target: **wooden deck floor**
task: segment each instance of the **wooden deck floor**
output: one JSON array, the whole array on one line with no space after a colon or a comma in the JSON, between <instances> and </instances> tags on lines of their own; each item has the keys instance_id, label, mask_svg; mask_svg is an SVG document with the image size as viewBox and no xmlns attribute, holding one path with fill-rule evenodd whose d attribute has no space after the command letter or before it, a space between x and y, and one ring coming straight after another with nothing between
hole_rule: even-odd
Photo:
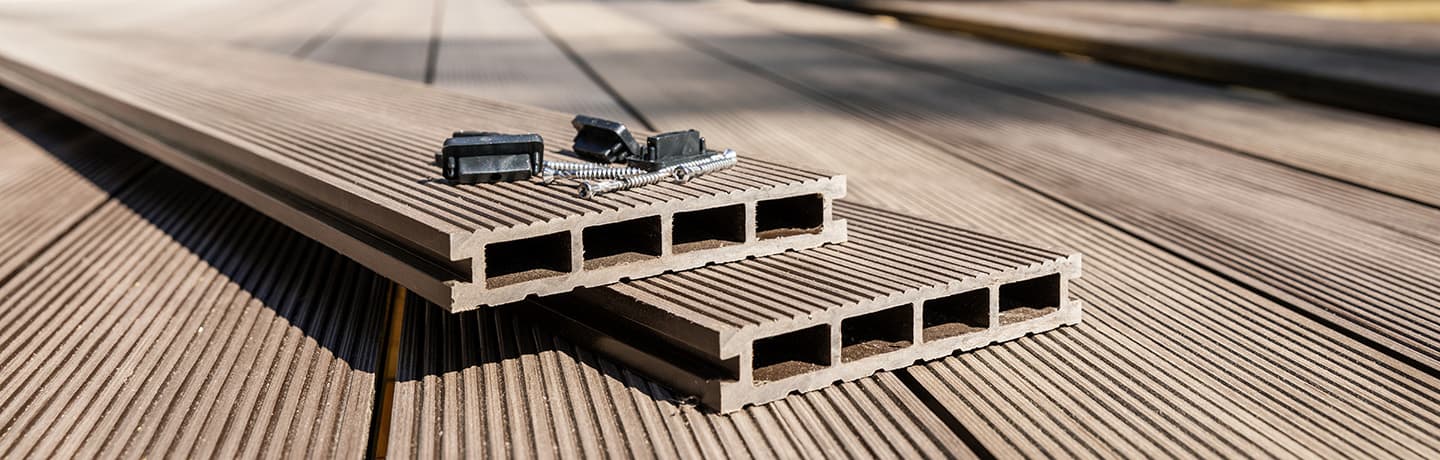
<instances>
[{"instance_id":1,"label":"wooden deck floor","mask_svg":"<svg viewBox=\"0 0 1440 460\"><path fill-rule=\"evenodd\" d=\"M820 166L849 175L851 200L1028 240L1055 242L1084 252L1087 266L1073 293L1087 303L1084 324L725 416L698 411L653 382L523 320L492 312L449 315L416 300L407 305L392 399L376 398L382 385L347 387L343 397L383 401L388 456L601 452L622 456L1139 456L1440 456L1440 130L1432 126L1234 87L989 42L815 6L732 2L648 2L313 0L299 3L214 0L155 8L103 8L79 0L0 13L36 24L88 33L171 35L257 48L556 110L618 118L648 129L698 128L711 143L748 151L786 153L772 160ZM0 98L0 117L19 134L0 133L7 168L0 182L1 242L7 260L46 260L48 243L117 218L105 212L106 196L142 193L141 169L165 169L136 156L101 169L90 159L112 147L102 139L82 142L83 126L37 132L23 128L46 110L12 95ZM1410 85L1406 90L1430 98L1436 32L1420 26L1377 37L1372 26L1347 25L1331 35L1314 35L1315 20L1267 14L1215 27L1211 9L1188 9L1157 20L1154 5L1112 10L1081 5L992 7L1023 20L1147 30L1125 38L1138 46L1154 36L1204 50L1210 41L1299 50L1345 60L1343 77ZM49 390L35 384L0 390L1 454L33 453L36 446L84 446L102 441L70 437L94 421L36 416L36 410L109 404L110 393L60 386L78 399L32 404ZM72 213L10 218L36 207L32 176L56 177L47 194L76 197ZM0 292L17 293L45 286L20 273L29 262L0 262ZM0 340L5 357L93 344ZM1 311L0 337L33 337L46 331ZM372 425L351 416L314 427L348 440ZM211 404L234 393L167 395L172 404ZM301 395L276 401L276 415L311 400ZM104 361L96 372L126 373L124 360ZM6 371L65 367L38 360ZM350 362L348 374L366 378L376 370ZM175 347L165 335L133 343ZM223 240L241 252L266 249ZM312 367L338 365L317 357Z\"/></svg>"}]
</instances>

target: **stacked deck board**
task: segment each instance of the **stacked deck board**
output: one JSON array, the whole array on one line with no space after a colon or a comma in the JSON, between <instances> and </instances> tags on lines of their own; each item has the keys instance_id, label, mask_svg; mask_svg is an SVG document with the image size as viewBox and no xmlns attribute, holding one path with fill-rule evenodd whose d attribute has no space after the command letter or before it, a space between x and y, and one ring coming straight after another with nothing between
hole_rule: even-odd
<instances>
[{"instance_id":1,"label":"stacked deck board","mask_svg":"<svg viewBox=\"0 0 1440 460\"><path fill-rule=\"evenodd\" d=\"M1338 241L1296 231L1281 251L1240 258L1260 237L1231 232L1195 213L1177 233L1136 233L1150 216L1117 217L1122 209L1088 206L1116 199L1112 190L1080 195L1038 180L1021 166L998 169L968 146L994 136L981 129L935 142L920 130L878 121L896 117L890 106L854 97L776 56L857 80L877 70L940 75L942 79L869 80L868 88L884 93L900 82L914 95L954 90L942 80L963 81L1112 121L1088 126L1100 138L1124 124L1159 133L1114 148L1124 152L1174 152L1231 172L1255 167L1243 156L1279 164L1238 180L1182 181L1194 191L1246 188L1257 200L1202 202L1198 210L1232 210L1266 202L1263 220L1297 218L1364 234L1365 245L1340 240L1347 264L1377 262L1375 247L1424 247L1374 229L1379 227L1432 240L1425 214L1395 196L1434 206L1433 130L1246 91L1229 91L1151 74L1006 48L817 8L733 3L550 5L482 0L440 0L387 22L377 20L414 2L315 0L272 9L264 2L214 2L155 13L59 4L74 9L67 28L187 32L339 64L568 112L594 110L651 128L709 127L747 152L816 165L816 144L836 171L853 172L849 199L1044 241L1062 241L1086 253L1086 277L1068 289L1086 304L1086 326L992 347L723 415L698 408L665 385L551 334L550 323L498 320L490 309L452 315L440 307L410 308L396 397L378 412L391 411L390 455L428 457L486 453L760 456L955 456L1154 455L1435 456L1434 365L1424 344L1435 328L1422 305L1411 308L1383 300L1424 298L1428 271L1365 274L1293 262ZM1190 26L1177 7L1157 5L1165 15L1113 14L1122 7L1104 7L1109 27L1184 27L1185 33L1221 29L1231 43L1266 34L1290 46L1314 39L1256 13ZM925 116L993 122L1011 117L1008 106L965 90L963 113L944 103L923 107ZM1396 51L1333 23L1325 29L1352 51ZM1165 168L1109 170L1102 180L1176 182ZM1045 155L1105 165L1126 162L1123 156L1083 156L1095 148L1047 150ZM1062 126L1082 123L1074 117L1030 118ZM664 68L636 66L647 59L672 64ZM625 27L607 27L611 16L628 18ZM1173 203L1172 195L1146 199L1148 203ZM477 32L463 25L499 21ZM1365 283L1349 283L1348 274L1364 274ZM595 99L594 85L614 97ZM824 47L793 47L800 40ZM549 52L515 55L522 48Z\"/></svg>"},{"instance_id":2,"label":"stacked deck board","mask_svg":"<svg viewBox=\"0 0 1440 460\"><path fill-rule=\"evenodd\" d=\"M0 49L0 79L113 133L158 158L222 188L361 261L457 311L705 265L844 241L848 221L837 217L833 200L844 195L844 180L758 159L686 186L662 185L594 200L556 194L556 187L531 182L458 187L428 178L420 138L443 119L510 133L522 129L521 122L554 126L564 115L443 93L396 81L250 53L139 40L125 42L43 35L22 45ZM715 267L719 279L686 283L713 271L683 272L657 277L661 284L674 277L681 296L719 286L746 295L655 303L668 293L643 281L640 289L596 287L651 309L628 308L617 298L587 297L589 304L563 310L581 327L568 329L592 343L659 343L691 323L709 326L707 342L685 337L668 344L702 352L705 364L723 375L690 372L698 364L683 353L648 352L649 361L630 361L724 412L808 391L1081 321L1079 304L1068 297L1066 285L1080 274L1080 257L941 227L895 214L858 211L874 226L868 244L841 244L838 254L817 250ZM717 324L716 307L730 315L771 303L792 315L763 315L742 323ZM449 280L436 271L447 266L417 252L448 254L451 272L474 279ZM107 59L109 45L137 50L144 59ZM541 132L554 139L564 132L548 127ZM884 226L896 226L898 235L882 235Z\"/></svg>"},{"instance_id":3,"label":"stacked deck board","mask_svg":"<svg viewBox=\"0 0 1440 460\"><path fill-rule=\"evenodd\" d=\"M1080 322L1082 303L1069 297L1068 285L1082 273L1079 253L1032 246L873 208L841 204L838 211L853 225L851 242L634 281L536 300L551 314L543 315L575 338L633 364L713 408L729 412L749 404L764 403L846 381Z\"/></svg>"},{"instance_id":4,"label":"stacked deck board","mask_svg":"<svg viewBox=\"0 0 1440 460\"><path fill-rule=\"evenodd\" d=\"M832 219L831 202L845 194L844 177L758 160L744 161L731 172L683 186L663 183L589 199L577 197L573 189L525 182L460 187L443 182L429 161L451 130L475 128L503 132L540 132L555 156L571 136L568 115L429 89L401 81L255 53L142 40L126 42L63 37L26 31L6 42L0 79L232 195L403 284L424 297L458 311L694 267L845 240L845 221Z\"/></svg>"}]
</instances>

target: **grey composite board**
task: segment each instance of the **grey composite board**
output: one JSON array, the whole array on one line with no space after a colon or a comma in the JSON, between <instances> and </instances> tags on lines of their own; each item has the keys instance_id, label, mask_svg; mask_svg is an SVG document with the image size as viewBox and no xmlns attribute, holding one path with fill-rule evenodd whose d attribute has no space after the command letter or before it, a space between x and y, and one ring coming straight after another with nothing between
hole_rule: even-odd
<instances>
[{"instance_id":1,"label":"grey composite board","mask_svg":"<svg viewBox=\"0 0 1440 460\"><path fill-rule=\"evenodd\" d=\"M0 381L0 457L286 457L363 458L367 451L391 283L361 266L169 168L158 167L96 209L0 287ZM126 153L121 147L96 152Z\"/></svg>"},{"instance_id":2,"label":"grey composite board","mask_svg":"<svg viewBox=\"0 0 1440 460\"><path fill-rule=\"evenodd\" d=\"M1437 113L1440 67L1431 62L1389 58L1376 54L1358 54L1314 47L1204 34L1172 28L1123 24L1043 13L1048 8L1029 5L940 3L897 0L815 0L816 3L902 18L913 22L1028 47L1089 56L1106 61L1189 77L1266 89L1304 99L1434 125L1440 122Z\"/></svg>"},{"instance_id":3,"label":"grey composite board","mask_svg":"<svg viewBox=\"0 0 1440 460\"><path fill-rule=\"evenodd\" d=\"M535 12L646 117L661 126L704 123L726 128L743 143L768 146L764 151L821 158L850 172L851 200L1033 241L1054 241L1085 253L1085 276L1069 288L1086 305L1083 324L954 356L898 372L915 378L921 397L932 398L982 450L999 457L1142 455L1156 452L1177 457L1244 456L1257 451L1299 456L1364 456L1379 451L1435 456L1436 407L1430 397L1440 385L1427 369L1396 358L1387 350L1256 291L1259 287L1238 282L996 174L957 153L963 148L1009 137L995 136L933 145L833 102L801 84L769 78L779 67L762 67L714 51L717 41L682 39L685 31L708 31L729 41L762 43L794 65L828 70L875 91L886 87L868 80L877 67L853 68L847 50L808 48L802 53L784 49L798 33L781 34L762 17L775 11L802 10L807 16L784 15L808 37L864 39L911 51L893 39L903 32L876 21L822 8L777 4L748 4L635 2L620 4L553 3L533 6ZM955 113L973 100L934 113L933 119L969 117L979 121L1007 120L1005 110ZM1014 70L1032 62L978 58L972 66ZM730 19L716 10L755 10L755 16ZM940 98L935 87L906 80L901 83ZM839 19L870 23L869 28L835 28ZM1223 152L1214 149L1190 153L1202 163ZM1312 251L1318 243L1298 243L1296 251ZM1215 203L1218 208L1238 207L1237 203ZM477 417L454 415L478 424ZM805 147L827 145L822 152Z\"/></svg>"},{"instance_id":4,"label":"grey composite board","mask_svg":"<svg viewBox=\"0 0 1440 460\"><path fill-rule=\"evenodd\" d=\"M1081 322L1081 303L1069 297L1067 286L1081 275L1081 256L1076 252L1021 243L865 206L841 204L837 210L852 224L850 243L709 267L535 300L547 309L547 322L571 340L606 353L641 370L714 410L728 412L851 380L1046 331Z\"/></svg>"},{"instance_id":5,"label":"grey composite board","mask_svg":"<svg viewBox=\"0 0 1440 460\"><path fill-rule=\"evenodd\" d=\"M407 82L262 54L216 47L194 47L149 40L100 40L52 35L31 30L24 40L8 40L0 53L0 80L236 197L411 288L416 293L456 311L700 266L844 241L845 221L832 218L831 203L845 194L844 177L743 157L738 167L683 185L665 183L588 199L576 197L572 188L528 182L469 186L444 184L428 161L451 129L467 128L511 132L538 132L550 141L551 156L572 136L568 115L437 90Z\"/></svg>"}]
</instances>

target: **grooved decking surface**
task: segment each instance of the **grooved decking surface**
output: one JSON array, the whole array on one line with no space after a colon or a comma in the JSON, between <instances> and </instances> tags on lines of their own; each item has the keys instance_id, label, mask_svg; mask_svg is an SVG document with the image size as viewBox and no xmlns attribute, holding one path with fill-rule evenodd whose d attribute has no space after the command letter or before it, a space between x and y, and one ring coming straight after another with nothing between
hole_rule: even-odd
<instances>
[{"instance_id":1,"label":"grooved decking surface","mask_svg":"<svg viewBox=\"0 0 1440 460\"><path fill-rule=\"evenodd\" d=\"M1082 255L1073 251L1014 241L871 207L839 202L835 212L851 223L851 239L845 243L647 278L536 300L568 327L582 342L644 370L657 358L677 371L652 370L658 380L695 396L705 406L725 412L854 379L1049 330L1081 322L1083 305L1069 296L1068 286L1082 276ZM802 349L809 358L770 360L761 343L783 340L783 348L771 350L775 356ZM936 333L926 322L958 328ZM967 294L980 294L978 304L958 298ZM963 318L978 312L982 319Z\"/></svg>"},{"instance_id":2,"label":"grooved decking surface","mask_svg":"<svg viewBox=\"0 0 1440 460\"><path fill-rule=\"evenodd\" d=\"M553 25L596 56L591 64L613 75L639 108L654 107L652 118L663 119L667 105L683 101L646 88L687 85L686 81L707 77L710 99L692 101L711 111L677 111L676 123L722 125L730 118L719 99L726 94L744 94L752 100L797 107L852 111L861 115L795 118L778 115L766 118L783 135L766 136L766 151L797 151L810 144L830 147L811 151L815 160L866 172L852 174L853 180L905 178L855 192L857 197L880 193L894 198L872 201L928 215L945 206L965 207L979 198L981 191L960 192L961 183L996 174L1185 256L1317 315L1341 322L1346 329L1383 341L1415 359L1435 363L1433 310L1440 281L1413 271L1430 272L1440 253L1435 232L1440 223L1440 210L1378 194L1194 142L954 77L896 66L869 55L842 53L815 41L775 34L742 17L722 26L700 20L679 6L647 5L624 8L627 13L652 15L675 27L668 32L640 27L644 23L592 5L558 5L539 8ZM919 207L902 197L905 187L916 187L918 196L934 196L934 207ZM606 28L585 26L602 16L634 27ZM647 53L604 52L647 42ZM649 59L659 46L674 54L663 62ZM762 68L764 73L743 71L729 62ZM886 152L887 166L874 163L875 152ZM1071 239L1033 236L1027 239L1067 242ZM939 155L905 153L907 145L912 151L935 150ZM821 65L799 56L824 56ZM896 132L915 134L916 139L901 139ZM680 53L692 44L698 52ZM1382 278L1385 289L1371 287Z\"/></svg>"},{"instance_id":3,"label":"grooved decking surface","mask_svg":"<svg viewBox=\"0 0 1440 460\"><path fill-rule=\"evenodd\" d=\"M748 158L728 170L682 186L667 182L588 199L576 196L575 188L524 181L463 187L443 182L432 164L434 151L453 129L480 126L499 133L536 132L551 140L548 147L553 159L573 136L569 115L424 88L407 82L235 50L181 46L157 40L125 41L57 36L22 29L0 50L7 65L2 78L114 135L130 135L129 143L238 197L274 216L408 286L414 292L457 311L506 303L620 280L843 241L845 222L831 219L830 201L844 195L844 177ZM578 263L585 247L578 236L585 229L620 221L657 216L667 226L669 214L739 204L754 214L757 202L815 194L814 212L821 217L815 231L768 239L750 229L739 244L687 252L671 251L667 241L653 258L592 268ZM488 245L560 233L567 267L555 275L502 284L486 267L524 261L525 256L496 255ZM330 236L346 226L356 228L345 238ZM331 226L313 231L313 219ZM285 202L266 207L263 200ZM379 238L378 243L352 241Z\"/></svg>"},{"instance_id":4,"label":"grooved decking surface","mask_svg":"<svg viewBox=\"0 0 1440 460\"><path fill-rule=\"evenodd\" d=\"M563 111L640 115L656 129L701 128L713 141L850 174L850 199L1025 240L1058 242L1085 254L1085 275L1070 291L1087 305L1085 324L723 416L695 410L640 374L555 338L545 327L483 311L451 317L433 308L411 308L396 397L391 407L391 455L433 457L443 453L514 452L704 453L732 456L836 456L838 452L1014 456L1159 456L1434 457L1440 454L1437 368L1433 360L1435 272L1430 268L1437 196L1436 129L1385 118L1021 50L809 6L715 2L614 4L440 0L440 21L407 20L420 32L352 25L369 9L393 9L395 1L315 0L275 9L263 2L222 2L143 14L133 9L98 16L82 2L26 4L29 19L74 30L100 24L113 33L201 31L204 38L306 57L334 39L350 48L336 64L364 68L393 59L411 67L394 71L426 78L428 43L376 46L392 35L435 38L434 84ZM1256 13L1257 31L1231 29L1233 21L1207 43L1256 41L1269 48L1314 47ZM1326 53L1349 55L1361 47L1416 57L1424 42L1399 50L1387 41L1412 31L1360 42L1338 29ZM504 63L509 49L538 50L524 66L467 70L467 49ZM509 21L490 35L451 27L479 9ZM1179 12L1143 24L1172 36L1199 34ZM526 88L532 82L575 81L577 74L619 96L608 103L583 83L547 91ZM804 69L800 63L863 83L868 92L855 92ZM890 93L921 99L905 112L874 98ZM1128 17L1108 19L1101 27L1139 27ZM940 102L954 90L978 101Z\"/></svg>"},{"instance_id":5,"label":"grooved decking surface","mask_svg":"<svg viewBox=\"0 0 1440 460\"><path fill-rule=\"evenodd\" d=\"M179 173L160 167L101 205L0 287L0 380L0 454L11 457L62 456L196 457L299 456L360 458L367 449L376 380L377 355L390 282Z\"/></svg>"},{"instance_id":6,"label":"grooved decking surface","mask_svg":"<svg viewBox=\"0 0 1440 460\"><path fill-rule=\"evenodd\" d=\"M0 185L0 243L0 280L8 278L18 269L29 264L34 257L107 200L108 196L154 163L147 158L137 155L77 123L8 90L0 90Z\"/></svg>"},{"instance_id":7,"label":"grooved decking surface","mask_svg":"<svg viewBox=\"0 0 1440 460\"><path fill-rule=\"evenodd\" d=\"M761 458L827 457L972 458L976 455L895 376L884 374L720 416L700 408L637 372L554 336L545 329L511 315L506 308L451 314L418 300L408 304L388 453L392 458L561 456Z\"/></svg>"},{"instance_id":8,"label":"grooved decking surface","mask_svg":"<svg viewBox=\"0 0 1440 460\"><path fill-rule=\"evenodd\" d=\"M1435 111L1440 88L1440 68L1435 62L1334 48L1332 44L1322 46L1193 30L1156 21L1141 25L1074 14L1063 8L1051 8L1044 2L1008 4L893 0L816 0L817 3L906 18L916 22L964 32L991 39L1048 50L1081 54L1132 66L1191 77L1262 88L1304 98L1427 123L1440 123Z\"/></svg>"}]
</instances>

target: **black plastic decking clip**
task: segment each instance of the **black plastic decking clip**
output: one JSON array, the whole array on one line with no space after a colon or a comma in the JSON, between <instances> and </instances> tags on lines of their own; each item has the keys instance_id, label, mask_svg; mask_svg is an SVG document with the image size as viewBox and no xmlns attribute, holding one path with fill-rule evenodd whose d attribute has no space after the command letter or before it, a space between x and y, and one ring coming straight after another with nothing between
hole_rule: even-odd
<instances>
[{"instance_id":1,"label":"black plastic decking clip","mask_svg":"<svg viewBox=\"0 0 1440 460\"><path fill-rule=\"evenodd\" d=\"M527 179L540 172L543 162L544 144L539 134L503 134L490 132L460 131L444 142L439 158L443 176L450 182L466 184L506 182Z\"/></svg>"},{"instance_id":2,"label":"black plastic decking clip","mask_svg":"<svg viewBox=\"0 0 1440 460\"><path fill-rule=\"evenodd\" d=\"M620 163L640 152L641 148L629 131L622 123L584 115L577 115L572 121L572 125L578 131L574 139L573 151L579 156L589 161L601 163Z\"/></svg>"},{"instance_id":3,"label":"black plastic decking clip","mask_svg":"<svg viewBox=\"0 0 1440 460\"><path fill-rule=\"evenodd\" d=\"M690 130L669 132L648 137L646 146L643 152L628 159L627 164L631 167L654 171L687 162L701 159L707 156L705 140L697 130Z\"/></svg>"}]
</instances>

